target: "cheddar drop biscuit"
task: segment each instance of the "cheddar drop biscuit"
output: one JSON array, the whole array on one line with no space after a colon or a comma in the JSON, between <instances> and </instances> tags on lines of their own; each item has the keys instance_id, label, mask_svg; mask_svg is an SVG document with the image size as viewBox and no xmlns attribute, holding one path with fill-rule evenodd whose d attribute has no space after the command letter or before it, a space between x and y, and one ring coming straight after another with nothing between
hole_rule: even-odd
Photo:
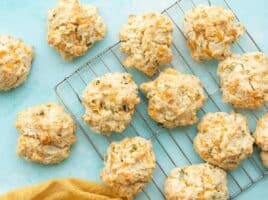
<instances>
[{"instance_id":1,"label":"cheddar drop biscuit","mask_svg":"<svg viewBox=\"0 0 268 200\"><path fill-rule=\"evenodd\" d=\"M189 166L179 167L172 170L170 174L167 178L164 185L165 192L166 196L166 200L225 200L229 199L229 195L227 185L227 175L225 171L219 168L214 166L207 163L202 164L198 164Z\"/></svg>"},{"instance_id":2,"label":"cheddar drop biscuit","mask_svg":"<svg viewBox=\"0 0 268 200\"><path fill-rule=\"evenodd\" d=\"M19 135L17 147L17 154L25 159L43 164L53 164L61 162L69 156L71 146L76 140L75 132L76 128L75 124L73 120L69 114L65 113L63 107L62 107L56 103L48 103L50 104L38 105L31 108L26 109L18 113L15 125L18 131Z\"/></svg>"},{"instance_id":3,"label":"cheddar drop biscuit","mask_svg":"<svg viewBox=\"0 0 268 200\"><path fill-rule=\"evenodd\" d=\"M252 53L248 53L241 55L234 55L226 59L219 63L218 74L220 78L221 87L223 99L224 101L232 104L237 108L257 109L262 107L264 103L268 101L268 57L260 52L254 52Z\"/></svg>"},{"instance_id":4,"label":"cheddar drop biscuit","mask_svg":"<svg viewBox=\"0 0 268 200\"><path fill-rule=\"evenodd\" d=\"M200 5L186 12L184 20L184 33L186 37L188 46L191 52L193 59L197 61L215 59L222 59L231 54L230 49L230 45L234 42L243 34L245 30L243 26L239 23L235 23L235 16L232 11L224 9L223 7L213 6Z\"/></svg>"},{"instance_id":5,"label":"cheddar drop biscuit","mask_svg":"<svg viewBox=\"0 0 268 200\"><path fill-rule=\"evenodd\" d=\"M205 93L202 85L199 79L193 75L182 74L174 69L169 68L161 72L158 78L153 81L141 84L140 89L146 94L149 101L148 110L148 114L157 122L168 128L173 128L177 126L183 126L190 125L194 124L197 120L197 112L204 104L206 100Z\"/></svg>"},{"instance_id":6,"label":"cheddar drop biscuit","mask_svg":"<svg viewBox=\"0 0 268 200\"><path fill-rule=\"evenodd\" d=\"M135 137L133 138L127 138L122 141L117 142L113 142L109 147L107 151L107 157L104 163L104 167L100 175L101 178L107 186L111 187L115 191L121 196L130 199L136 194L140 192L147 184L152 178L152 175L155 168L156 161L151 142L147 140L140 137Z\"/></svg>"},{"instance_id":7,"label":"cheddar drop biscuit","mask_svg":"<svg viewBox=\"0 0 268 200\"><path fill-rule=\"evenodd\" d=\"M82 117L86 124L90 126L93 131L106 135L109 135L113 132L120 132L124 131L126 127L130 122L136 106L140 101L138 94L138 88L134 81L129 73L108 73L103 76L97 78L91 81L86 88L83 93L82 98L83 104L86 109L85 113Z\"/></svg>"},{"instance_id":8,"label":"cheddar drop biscuit","mask_svg":"<svg viewBox=\"0 0 268 200\"><path fill-rule=\"evenodd\" d=\"M266 113L263 117L258 120L256 129L254 133L255 143L261 150L260 156L264 165L264 166L268 168L268 113Z\"/></svg>"},{"instance_id":9,"label":"cheddar drop biscuit","mask_svg":"<svg viewBox=\"0 0 268 200\"><path fill-rule=\"evenodd\" d=\"M16 39L8 35L0 35L0 91L6 91L16 87L20 85L26 80L31 68L32 60L33 60L34 52L33 47L29 46L22 41L21 39Z\"/></svg>"},{"instance_id":10,"label":"cheddar drop biscuit","mask_svg":"<svg viewBox=\"0 0 268 200\"><path fill-rule=\"evenodd\" d=\"M172 52L170 48L172 40L172 35L173 29L171 20L165 16L154 12L150 12L142 15L133 15L129 16L127 23L123 27L120 32L121 50L126 56L122 63L127 67L133 67L141 71L147 75L151 76L156 73L160 66L170 63L172 59Z\"/></svg>"},{"instance_id":11,"label":"cheddar drop biscuit","mask_svg":"<svg viewBox=\"0 0 268 200\"><path fill-rule=\"evenodd\" d=\"M47 38L48 44L55 48L61 55L65 60L70 60L76 57L84 55L88 49L92 47L94 43L100 40L105 36L106 32L106 27L102 19L99 15L96 7L88 5L84 5L80 4L79 0L59 0L58 6L48 12L48 29Z\"/></svg>"},{"instance_id":12,"label":"cheddar drop biscuit","mask_svg":"<svg viewBox=\"0 0 268 200\"><path fill-rule=\"evenodd\" d=\"M226 170L231 170L236 168L242 160L251 155L253 151L253 139L250 133L247 122L246 118L240 114L234 112L230 114L223 112L217 112L215 113L208 113L203 117L198 125L198 132L194 140L194 147L196 151L201 157L201 158L209 163L217 166L222 168Z\"/></svg>"}]
</instances>

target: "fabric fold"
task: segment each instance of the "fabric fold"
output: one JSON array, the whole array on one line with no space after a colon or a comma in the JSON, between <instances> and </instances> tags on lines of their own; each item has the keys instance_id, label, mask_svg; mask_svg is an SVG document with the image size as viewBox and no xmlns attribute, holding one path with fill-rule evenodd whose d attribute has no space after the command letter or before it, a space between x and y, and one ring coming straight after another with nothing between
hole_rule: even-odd
<instances>
[{"instance_id":1,"label":"fabric fold","mask_svg":"<svg viewBox=\"0 0 268 200\"><path fill-rule=\"evenodd\" d=\"M123 198L118 197L111 189L98 183L84 180L76 178L63 178L61 179L54 179L44 182L30 186L19 189L14 190L7 193L2 196L0 196L0 200L123 200Z\"/></svg>"}]
</instances>

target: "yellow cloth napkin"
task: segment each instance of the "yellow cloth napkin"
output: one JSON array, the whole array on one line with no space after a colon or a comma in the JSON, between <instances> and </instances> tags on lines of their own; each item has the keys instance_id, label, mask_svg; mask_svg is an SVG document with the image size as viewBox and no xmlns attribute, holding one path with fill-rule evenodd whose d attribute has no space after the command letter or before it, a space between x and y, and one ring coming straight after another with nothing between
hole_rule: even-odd
<instances>
[{"instance_id":1,"label":"yellow cloth napkin","mask_svg":"<svg viewBox=\"0 0 268 200\"><path fill-rule=\"evenodd\" d=\"M61 179L54 179L41 183L31 186L9 192L0 197L0 200L124 200L121 198L116 196L112 191L112 190L102 185L97 183L79 179L75 178L65 178Z\"/></svg>"}]
</instances>

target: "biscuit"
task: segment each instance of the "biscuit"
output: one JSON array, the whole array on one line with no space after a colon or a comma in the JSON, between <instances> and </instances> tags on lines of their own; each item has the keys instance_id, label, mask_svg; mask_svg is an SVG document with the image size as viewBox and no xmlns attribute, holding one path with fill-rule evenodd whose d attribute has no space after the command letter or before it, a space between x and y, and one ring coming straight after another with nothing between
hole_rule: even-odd
<instances>
[{"instance_id":1,"label":"biscuit","mask_svg":"<svg viewBox=\"0 0 268 200\"><path fill-rule=\"evenodd\" d=\"M197 122L197 112L204 104L206 100L205 93L202 85L199 79L193 75L183 74L176 70L171 68L168 68L161 72L158 78L153 81L141 84L140 88L147 96L149 100L148 107L148 114L157 122L168 128L173 128L177 126L182 126L191 125Z\"/></svg>"},{"instance_id":2,"label":"biscuit","mask_svg":"<svg viewBox=\"0 0 268 200\"><path fill-rule=\"evenodd\" d=\"M34 56L34 52L33 47L27 45L20 39L16 39L8 35L0 35L0 91L6 91L16 87L20 85L26 80L31 68L31 64Z\"/></svg>"},{"instance_id":3,"label":"biscuit","mask_svg":"<svg viewBox=\"0 0 268 200\"><path fill-rule=\"evenodd\" d=\"M261 150L260 156L264 166L267 168L268 168L268 113L265 114L265 115L258 120L257 124L256 129L253 135L255 140L255 143Z\"/></svg>"},{"instance_id":4,"label":"biscuit","mask_svg":"<svg viewBox=\"0 0 268 200\"><path fill-rule=\"evenodd\" d=\"M227 175L225 171L219 168L214 166L207 163L202 163L204 164L199 164L181 167L176 168L172 170L170 174L167 178L164 185L166 200L182 200L186 199L191 200L215 200L213 199L221 200L225 200L229 199L229 195L227 185Z\"/></svg>"},{"instance_id":5,"label":"biscuit","mask_svg":"<svg viewBox=\"0 0 268 200\"><path fill-rule=\"evenodd\" d=\"M75 124L73 120L69 114L65 113L63 107L62 107L56 103L48 103L50 104L38 105L27 109L18 113L15 125L18 131L19 135L17 147L17 154L25 159L43 164L53 164L58 163L65 159L69 156L71 146L76 140L75 132L76 128Z\"/></svg>"},{"instance_id":6,"label":"biscuit","mask_svg":"<svg viewBox=\"0 0 268 200\"><path fill-rule=\"evenodd\" d=\"M230 55L230 45L234 42L243 34L245 30L243 26L239 23L235 23L235 16L231 11L218 6L212 6L200 5L186 12L184 20L184 33L186 37L188 46L191 52L193 59L197 61L215 59L222 59L225 57Z\"/></svg>"},{"instance_id":7,"label":"biscuit","mask_svg":"<svg viewBox=\"0 0 268 200\"><path fill-rule=\"evenodd\" d=\"M134 81L129 73L108 73L103 76L97 78L91 81L86 88L83 93L82 98L83 105L85 106L86 110L85 114L82 117L86 124L90 126L93 131L106 135L109 135L113 132L120 132L124 131L126 127L130 122L136 106L140 101L138 94L138 88Z\"/></svg>"},{"instance_id":8,"label":"biscuit","mask_svg":"<svg viewBox=\"0 0 268 200\"><path fill-rule=\"evenodd\" d=\"M261 108L268 99L268 57L260 52L254 52L252 53L248 53L241 55L234 55L226 59L219 63L218 74L220 78L220 81L223 99L225 102L230 103L237 108L245 108L254 109Z\"/></svg>"},{"instance_id":9,"label":"biscuit","mask_svg":"<svg viewBox=\"0 0 268 200\"><path fill-rule=\"evenodd\" d=\"M123 61L123 65L127 67L133 67L141 71L147 75L151 76L156 73L160 66L164 65L171 62L173 56L170 47L172 40L172 35L173 29L171 20L165 16L154 12L150 12L142 15L133 15L129 16L127 23L123 27L120 32L121 50L126 56Z\"/></svg>"},{"instance_id":10,"label":"biscuit","mask_svg":"<svg viewBox=\"0 0 268 200\"><path fill-rule=\"evenodd\" d=\"M208 113L203 117L198 125L198 132L194 140L194 147L196 151L201 157L205 161L222 168L226 170L231 170L236 168L242 160L251 155L253 151L253 138L251 137L246 118L243 115L233 112L230 114L222 112L218 112L214 113Z\"/></svg>"},{"instance_id":11,"label":"biscuit","mask_svg":"<svg viewBox=\"0 0 268 200\"><path fill-rule=\"evenodd\" d=\"M156 161L151 142L147 140L140 137L135 137L133 138L127 138L121 141L111 143L107 151L107 156L104 163L104 167L101 172L100 176L106 185L110 187L122 197L127 197L130 199L134 195L140 192L147 184L152 178L152 176L155 166Z\"/></svg>"},{"instance_id":12,"label":"biscuit","mask_svg":"<svg viewBox=\"0 0 268 200\"><path fill-rule=\"evenodd\" d=\"M266 151L268 151L268 113L266 113L263 117L258 120L257 124L256 129L253 135L254 135L255 142L261 150Z\"/></svg>"},{"instance_id":13,"label":"biscuit","mask_svg":"<svg viewBox=\"0 0 268 200\"><path fill-rule=\"evenodd\" d=\"M268 152L266 151L261 151L260 154L261 159L263 164L267 169L268 167Z\"/></svg>"},{"instance_id":14,"label":"biscuit","mask_svg":"<svg viewBox=\"0 0 268 200\"><path fill-rule=\"evenodd\" d=\"M49 11L48 16L48 29L47 38L48 44L55 48L61 55L65 60L70 60L76 57L84 55L88 49L92 47L94 43L100 40L105 36L106 32L106 27L102 18L98 14L97 8L93 6L85 5L80 4L79 0L59 0L59 3L57 7Z\"/></svg>"}]
</instances>

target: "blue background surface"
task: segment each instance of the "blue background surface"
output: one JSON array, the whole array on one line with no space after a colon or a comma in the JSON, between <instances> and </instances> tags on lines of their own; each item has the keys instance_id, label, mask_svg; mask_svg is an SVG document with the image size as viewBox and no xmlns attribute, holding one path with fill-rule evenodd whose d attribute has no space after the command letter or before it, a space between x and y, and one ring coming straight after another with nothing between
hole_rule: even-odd
<instances>
[{"instance_id":1,"label":"blue background surface","mask_svg":"<svg viewBox=\"0 0 268 200\"><path fill-rule=\"evenodd\" d=\"M44 166L24 161L24 160L17 157L15 151L16 147L17 133L13 125L18 111L33 105L53 101L57 101L53 88L56 84L82 64L89 60L89 59L114 43L118 40L118 32L121 26L126 20L129 14L141 13L147 11L161 11L175 1L172 0L82 0L82 3L88 3L98 6L108 28L108 33L104 40L95 45L86 55L71 62L64 62L57 52L46 44L46 21L47 11L56 5L56 0L37 1L33 0L0 0L0 34L9 34L15 37L23 38L26 43L34 46L35 50L35 58L33 64L31 73L27 82L20 87L9 92L4 93L0 93L0 161L0 194L14 188L28 185L56 177L78 177L93 180L100 181L98 175L102 165L101 161L80 131L77 132L78 141L73 147L70 157L61 164L52 166ZM254 1L246 0L228 0L231 6L240 19L265 53L268 53L268 40L264 37L268 35L268 21L265 16L268 16L268 2L265 0L258 0ZM267 199L268 192L267 187L268 181L267 177L239 196L237 199Z\"/></svg>"}]
</instances>

